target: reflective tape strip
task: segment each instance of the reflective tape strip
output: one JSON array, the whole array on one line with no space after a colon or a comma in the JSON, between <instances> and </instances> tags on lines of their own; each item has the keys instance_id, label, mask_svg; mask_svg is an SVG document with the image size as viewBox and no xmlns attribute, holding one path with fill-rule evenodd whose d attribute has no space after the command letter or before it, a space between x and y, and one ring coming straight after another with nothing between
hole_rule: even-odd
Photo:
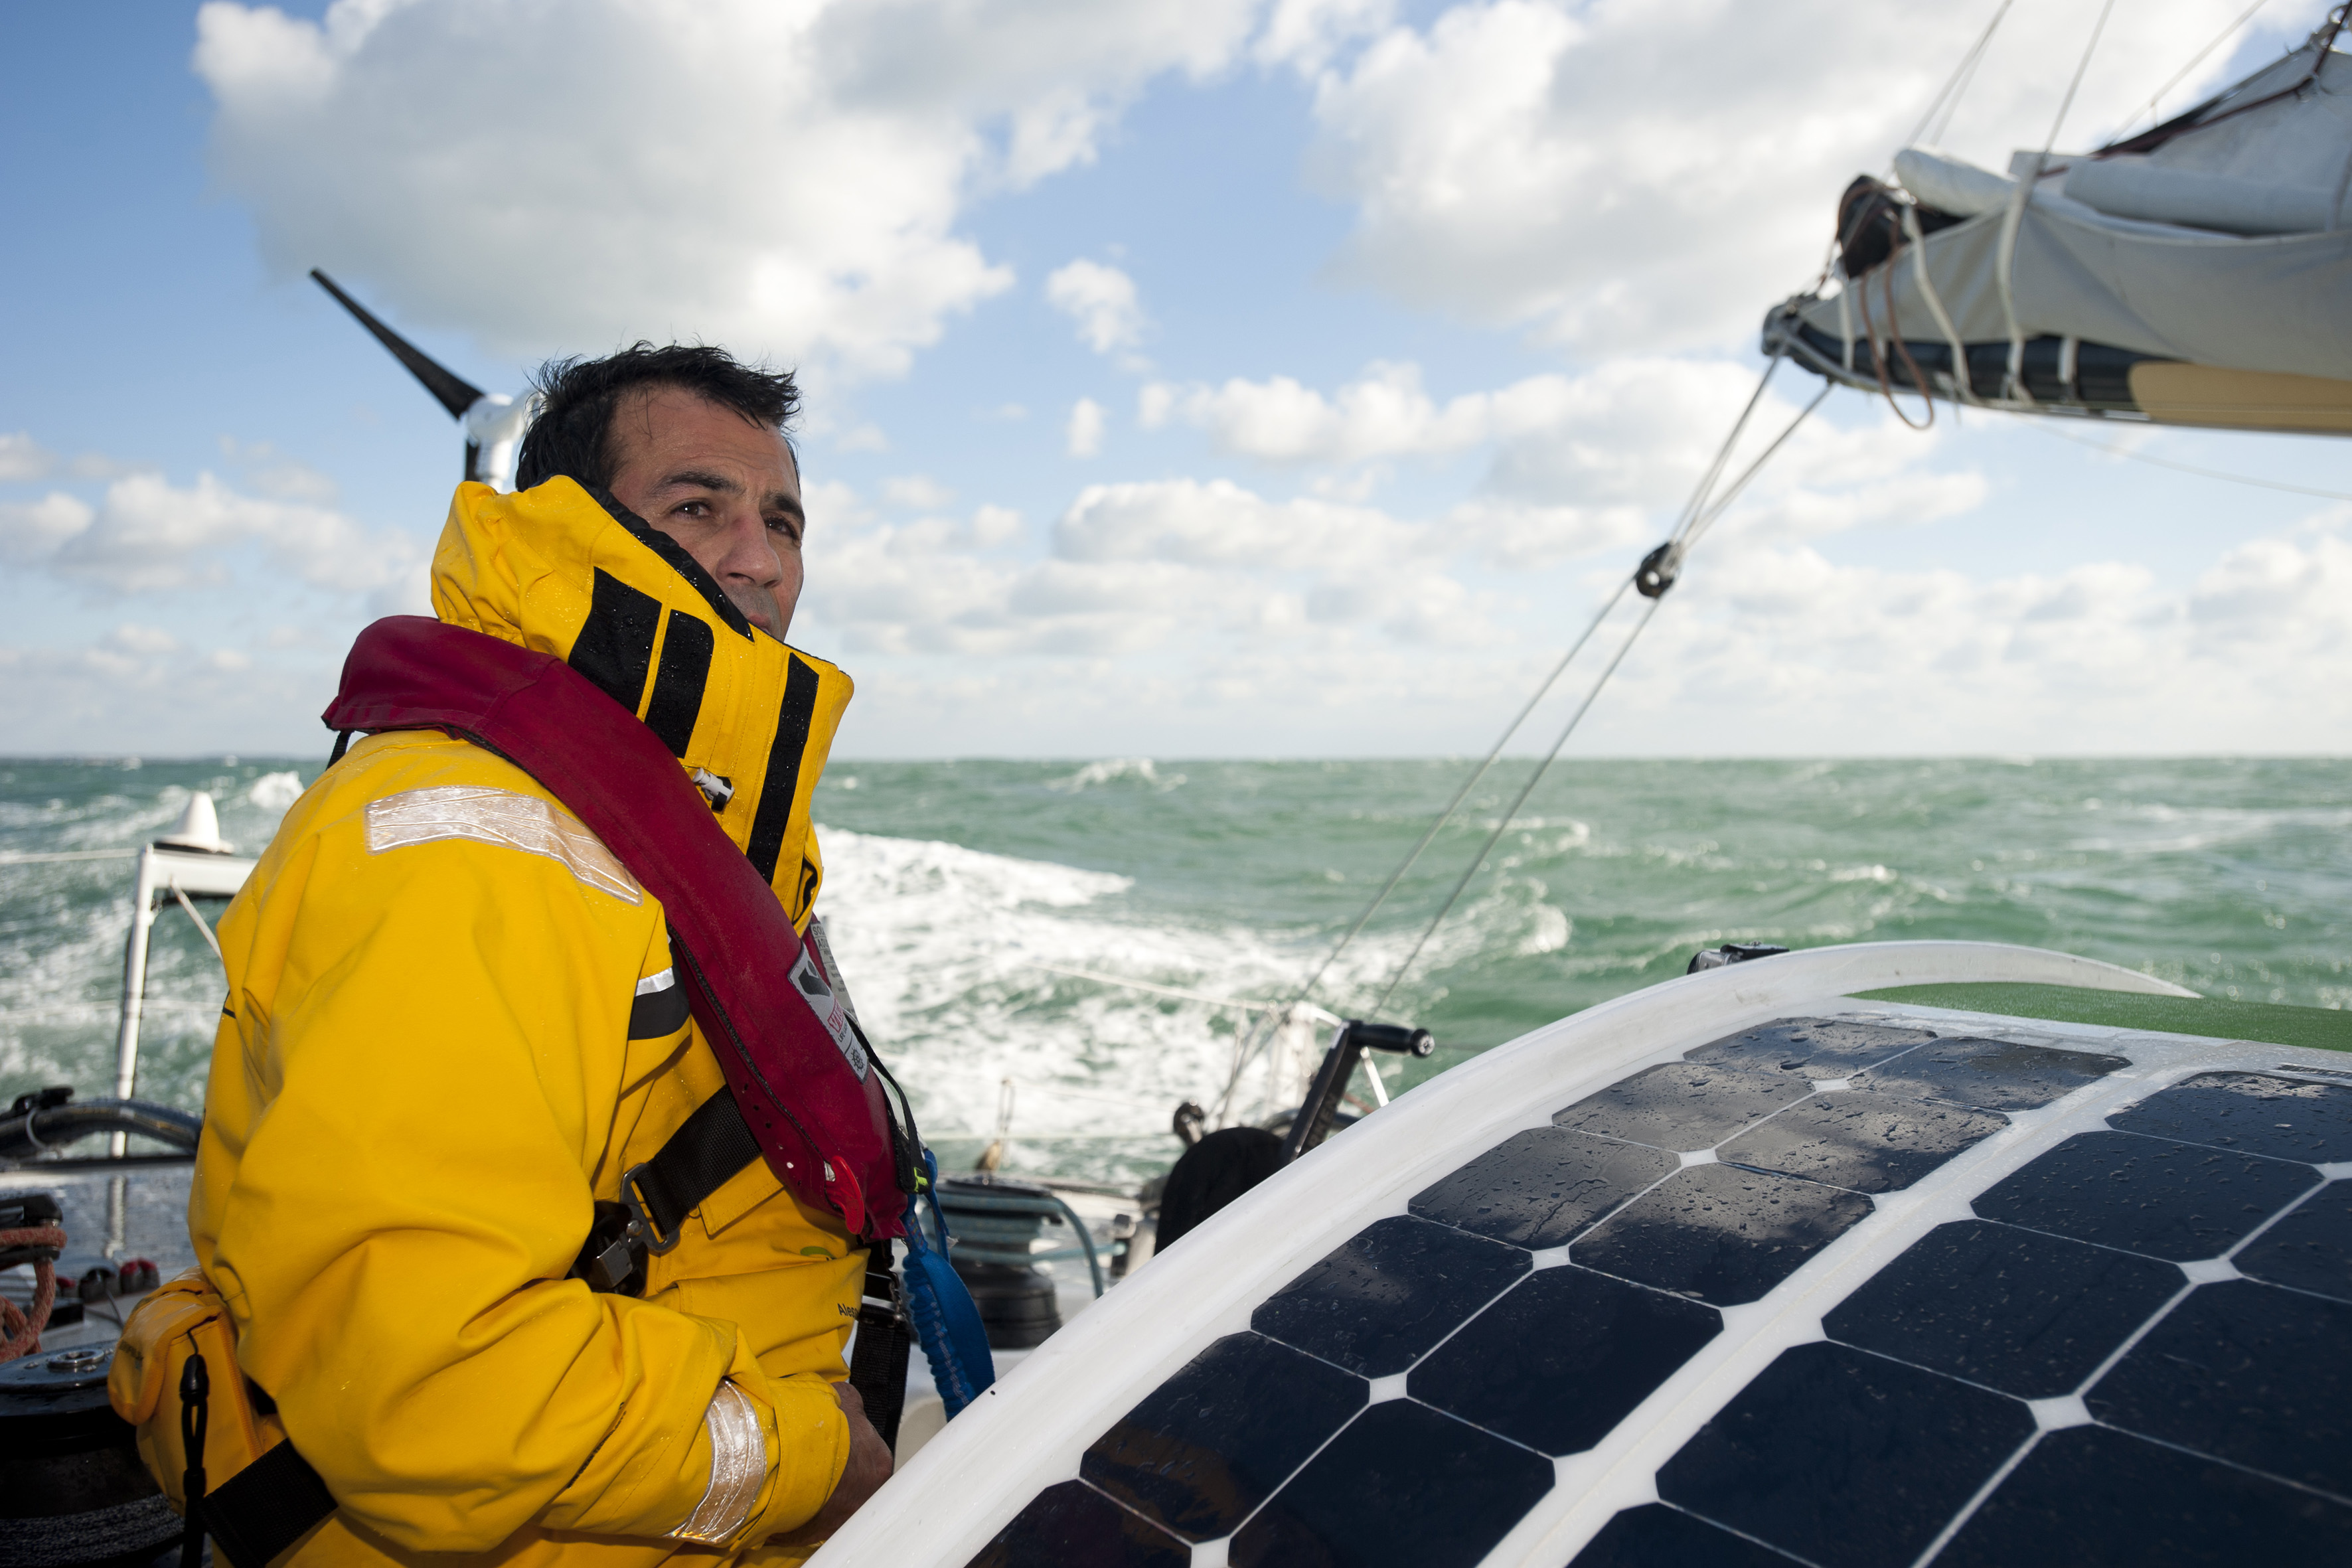
<instances>
[{"instance_id":1,"label":"reflective tape strip","mask_svg":"<svg viewBox=\"0 0 2352 1568\"><path fill-rule=\"evenodd\" d=\"M706 1411L706 1428L711 1453L711 1470L705 1494L688 1518L671 1533L672 1538L710 1544L723 1543L745 1524L765 1480L769 1462L757 1409L730 1382L722 1382Z\"/></svg>"},{"instance_id":2,"label":"reflective tape strip","mask_svg":"<svg viewBox=\"0 0 2352 1568\"><path fill-rule=\"evenodd\" d=\"M629 1019L628 1039L657 1038L675 1033L685 1026L690 1016L690 1006L685 990L678 985L674 967L640 979L636 984Z\"/></svg>"},{"instance_id":3,"label":"reflective tape strip","mask_svg":"<svg viewBox=\"0 0 2352 1568\"><path fill-rule=\"evenodd\" d=\"M371 854L452 838L503 846L552 859L564 866L578 881L634 905L643 902L643 889L594 834L569 814L541 799L515 792L479 786L438 786L408 791L369 803L365 812L367 846Z\"/></svg>"}]
</instances>

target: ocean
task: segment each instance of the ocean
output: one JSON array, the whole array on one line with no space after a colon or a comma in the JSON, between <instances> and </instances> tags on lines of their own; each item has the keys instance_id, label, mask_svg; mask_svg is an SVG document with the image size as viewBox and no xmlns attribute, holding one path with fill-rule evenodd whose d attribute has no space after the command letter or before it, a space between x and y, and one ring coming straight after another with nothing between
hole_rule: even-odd
<instances>
[{"instance_id":1,"label":"ocean","mask_svg":"<svg viewBox=\"0 0 2352 1568\"><path fill-rule=\"evenodd\" d=\"M2352 1004L2352 763L2343 760L1564 761L1538 786L1401 982L1395 973L1526 777L1528 761L1499 764L1316 988L1311 1002L1344 1016L1362 1014L1395 982L1384 1016L1431 1029L1441 1047L1427 1062L1386 1063L1391 1093L1558 1016L1682 973L1694 951L1730 940L1807 946L1870 940L1962 937L2053 947L2137 968L2212 995L2340 1008ZM828 877L820 904L860 1017L914 1096L925 1133L952 1168L1003 1134L1004 1170L1124 1184L1165 1168L1178 1151L1169 1121L1181 1100L1216 1106L1234 1074L1237 1042L1303 984L1468 773L1467 761L1116 761L835 762L816 798ZM66 1082L89 1098L109 1093L131 861L10 862L15 855L132 848L170 827L193 789L214 794L226 838L256 851L320 762L248 757L164 762L0 761L0 1096ZM141 1094L197 1108L222 985L216 963L183 912L168 909L155 927ZM1261 1048L1235 1085L1231 1114L1255 1118L1276 1108L1294 1079ZM1319 1045L1290 1035L1290 1072Z\"/></svg>"}]
</instances>

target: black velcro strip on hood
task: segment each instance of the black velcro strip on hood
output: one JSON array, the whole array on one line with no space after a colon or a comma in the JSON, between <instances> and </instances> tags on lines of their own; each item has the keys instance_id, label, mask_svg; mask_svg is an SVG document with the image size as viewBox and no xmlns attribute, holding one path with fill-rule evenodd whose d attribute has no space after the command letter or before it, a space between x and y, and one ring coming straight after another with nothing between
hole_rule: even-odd
<instances>
[{"instance_id":1,"label":"black velcro strip on hood","mask_svg":"<svg viewBox=\"0 0 2352 1568\"><path fill-rule=\"evenodd\" d=\"M676 757L686 753L702 703L715 647L715 635L709 625L700 619L674 609L669 612L667 634L644 721Z\"/></svg>"},{"instance_id":2,"label":"black velcro strip on hood","mask_svg":"<svg viewBox=\"0 0 2352 1568\"><path fill-rule=\"evenodd\" d=\"M752 634L750 621L724 593L715 578L674 540L656 529L613 497L608 490L597 489L589 492L619 524L676 571L706 599L721 623L748 639Z\"/></svg>"},{"instance_id":3,"label":"black velcro strip on hood","mask_svg":"<svg viewBox=\"0 0 2352 1568\"><path fill-rule=\"evenodd\" d=\"M755 818L745 853L764 881L772 882L797 788L797 783L820 687L818 671L799 658L793 658Z\"/></svg>"},{"instance_id":4,"label":"black velcro strip on hood","mask_svg":"<svg viewBox=\"0 0 2352 1568\"><path fill-rule=\"evenodd\" d=\"M567 662L635 715L644 692L661 611L660 602L599 568L594 573L591 611L568 656Z\"/></svg>"}]
</instances>

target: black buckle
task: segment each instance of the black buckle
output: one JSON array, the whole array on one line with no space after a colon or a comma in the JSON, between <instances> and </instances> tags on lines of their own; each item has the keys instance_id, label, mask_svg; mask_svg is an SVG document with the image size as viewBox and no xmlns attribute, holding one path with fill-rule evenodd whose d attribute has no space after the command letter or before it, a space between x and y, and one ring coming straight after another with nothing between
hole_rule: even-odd
<instances>
[{"instance_id":1,"label":"black buckle","mask_svg":"<svg viewBox=\"0 0 2352 1568\"><path fill-rule=\"evenodd\" d=\"M568 1276L586 1281L593 1292L641 1297L646 1284L647 1248L631 1234L629 1213L622 1205L599 1201L594 1205L594 1216L590 1232Z\"/></svg>"},{"instance_id":2,"label":"black buckle","mask_svg":"<svg viewBox=\"0 0 2352 1568\"><path fill-rule=\"evenodd\" d=\"M894 1269L887 1274L869 1269L862 1291L856 1321L861 1324L883 1327L905 1321L906 1297L901 1279ZM887 1280L887 1297L877 1297L874 1292L874 1285L877 1277Z\"/></svg>"},{"instance_id":3,"label":"black buckle","mask_svg":"<svg viewBox=\"0 0 2352 1568\"><path fill-rule=\"evenodd\" d=\"M654 1256L666 1255L676 1247L683 1231L674 1232L667 1237L662 1236L640 1190L640 1184L651 1170L650 1162L633 1166L622 1174L619 1190L619 1202L628 1215L627 1233L631 1240L640 1243Z\"/></svg>"}]
</instances>

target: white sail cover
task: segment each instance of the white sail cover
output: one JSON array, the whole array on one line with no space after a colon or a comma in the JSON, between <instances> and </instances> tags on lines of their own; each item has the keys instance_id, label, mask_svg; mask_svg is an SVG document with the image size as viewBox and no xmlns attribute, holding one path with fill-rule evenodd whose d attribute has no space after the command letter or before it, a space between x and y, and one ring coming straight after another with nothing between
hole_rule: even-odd
<instances>
[{"instance_id":1,"label":"white sail cover","mask_svg":"<svg viewBox=\"0 0 2352 1568\"><path fill-rule=\"evenodd\" d=\"M1912 242L1831 296L1793 299L1767 325L1767 350L1785 333L1795 358L1842 381L1878 385L1873 338L1886 351L1891 382L1912 384L1891 339L1902 339L1934 394L2014 406L2074 404L2104 412L2162 412L2083 392L2074 374L2083 344L2123 352L2115 381L2180 386L2188 367L2352 383L2352 56L2331 49L2332 29L2168 127L2096 154L2054 155L2018 154L2008 176L1920 148L1898 155L1896 174L1917 208L1904 220ZM2218 417L2214 423L2290 428L2352 428L2352 386L2332 392L2282 384L2252 389L2258 400L2343 405L2343 416ZM2145 360L2185 362L2163 374L2126 374ZM2019 180L2032 179L2028 200L2015 200ZM2022 347L2040 340L2047 352L2028 357ZM2203 424L2187 404L2172 413Z\"/></svg>"}]
</instances>

